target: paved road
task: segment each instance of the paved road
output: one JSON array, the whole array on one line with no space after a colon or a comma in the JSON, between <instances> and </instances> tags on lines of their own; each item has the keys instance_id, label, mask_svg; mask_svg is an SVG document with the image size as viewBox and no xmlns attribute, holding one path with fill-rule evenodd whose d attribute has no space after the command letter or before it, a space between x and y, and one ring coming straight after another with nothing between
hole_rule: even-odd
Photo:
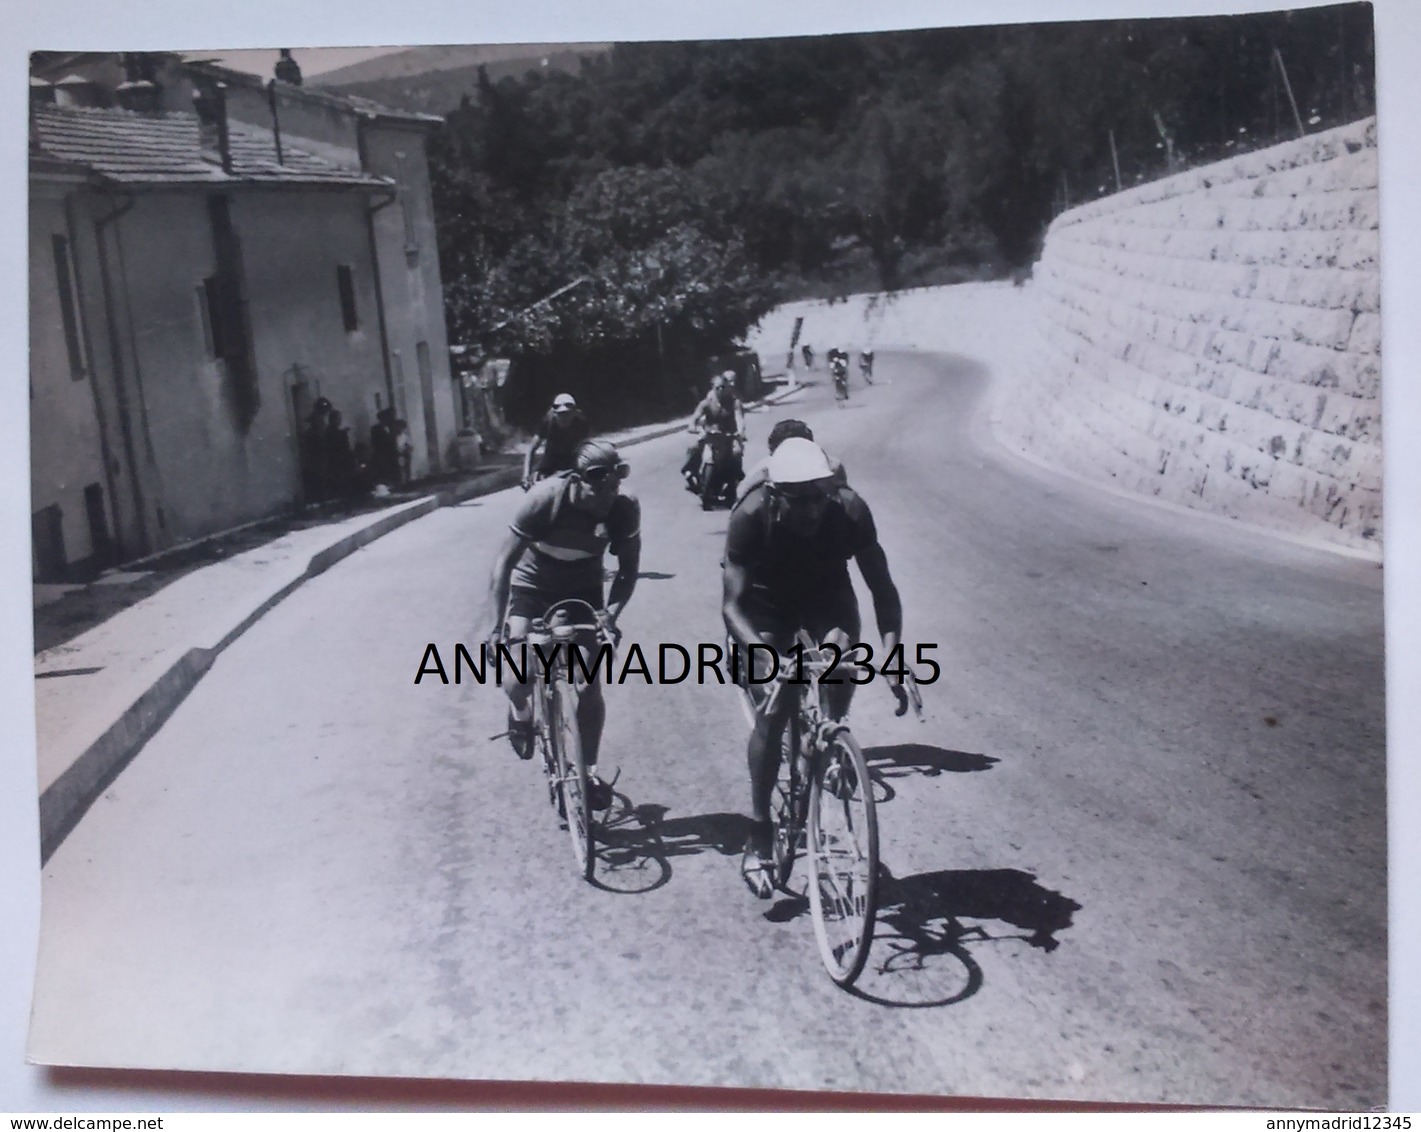
<instances>
[{"instance_id":1,"label":"paved road","mask_svg":"<svg viewBox=\"0 0 1421 1132\"><path fill-rule=\"evenodd\" d=\"M472 629L491 551L520 497L509 492L438 512L377 542L299 590L236 642L47 865L34 1053L74 1063L228 1070L735 1085L1155 1102L1360 1107L1385 1101L1385 859L1381 584L1378 567L1101 494L1031 468L976 437L971 422L985 376L965 359L883 355L877 385L838 410L822 384L750 422L755 450L777 416L804 415L872 504L906 603L910 640L937 643L943 670L925 725L893 718L886 690L865 689L853 716L888 797L881 810L887 907L859 995L838 991L820 970L803 903L753 901L736 874L744 827L743 716L728 689L690 685L613 689L604 767L620 766L618 815L593 886L579 881L536 772L488 736L502 729L502 701L492 688L411 682L427 641L450 651ZM680 437L628 450L645 515L644 578L623 625L641 643L716 641L724 513L702 514L676 482Z\"/></svg>"}]
</instances>

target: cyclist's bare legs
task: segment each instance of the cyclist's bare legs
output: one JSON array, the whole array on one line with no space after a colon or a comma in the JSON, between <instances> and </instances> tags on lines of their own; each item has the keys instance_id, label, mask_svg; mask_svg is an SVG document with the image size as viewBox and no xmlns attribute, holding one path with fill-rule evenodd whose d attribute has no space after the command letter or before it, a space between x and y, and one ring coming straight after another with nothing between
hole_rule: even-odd
<instances>
[{"instance_id":1,"label":"cyclist's bare legs","mask_svg":"<svg viewBox=\"0 0 1421 1132\"><path fill-rule=\"evenodd\" d=\"M578 705L578 722L582 740L585 762L590 773L597 767L600 745L605 719L605 703L600 682L591 682L583 686Z\"/></svg>"},{"instance_id":2,"label":"cyclist's bare legs","mask_svg":"<svg viewBox=\"0 0 1421 1132\"><path fill-rule=\"evenodd\" d=\"M830 681L823 685L825 693L825 707L829 716L835 720L843 720L848 714L856 686L849 680L847 672L842 670L830 677ZM844 664L847 665L848 653L854 642L850 634L843 629L835 628L824 636L822 644L838 646L844 658Z\"/></svg>"},{"instance_id":3,"label":"cyclist's bare legs","mask_svg":"<svg viewBox=\"0 0 1421 1132\"><path fill-rule=\"evenodd\" d=\"M501 685L519 719L528 717L531 686L525 681L519 681L514 678L505 678ZM530 624L530 618L518 616L509 616L505 623L505 640L520 641L526 639Z\"/></svg>"},{"instance_id":4,"label":"cyclist's bare legs","mask_svg":"<svg viewBox=\"0 0 1421 1132\"><path fill-rule=\"evenodd\" d=\"M753 823L767 828L771 820L771 801L781 753L782 737L791 712L795 705L793 696L781 695L771 713L757 712L747 747L747 759L751 788L751 815Z\"/></svg>"}]
</instances>

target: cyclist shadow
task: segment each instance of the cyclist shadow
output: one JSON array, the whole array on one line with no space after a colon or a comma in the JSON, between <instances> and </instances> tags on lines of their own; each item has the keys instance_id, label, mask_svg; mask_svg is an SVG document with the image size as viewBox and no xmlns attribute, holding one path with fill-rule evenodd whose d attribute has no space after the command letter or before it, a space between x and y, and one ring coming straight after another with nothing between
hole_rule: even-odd
<instances>
[{"instance_id":1,"label":"cyclist shadow","mask_svg":"<svg viewBox=\"0 0 1421 1132\"><path fill-rule=\"evenodd\" d=\"M934 777L947 773L968 773L989 770L1001 760L989 755L951 750L924 743L903 743L865 748L864 752L870 775L875 785L875 801L881 803L892 800L896 793L891 780L917 775Z\"/></svg>"},{"instance_id":2,"label":"cyclist shadow","mask_svg":"<svg viewBox=\"0 0 1421 1132\"><path fill-rule=\"evenodd\" d=\"M898 878L885 865L880 870L879 909L874 940L865 969L853 988L854 994L880 1005L915 1008L951 1005L973 996L982 986L984 972L971 953L972 946L1016 940L1050 953L1060 944L1055 935L1069 927L1081 904L1038 883L1034 875L1017 869L945 870ZM979 921L967 926L962 920Z\"/></svg>"},{"instance_id":3,"label":"cyclist shadow","mask_svg":"<svg viewBox=\"0 0 1421 1132\"><path fill-rule=\"evenodd\" d=\"M710 851L726 856L740 855L750 826L744 815L733 813L712 813L667 819L668 807L653 803L634 804L624 795L618 794L599 831L594 884L608 891L634 895L652 891L670 882L673 858L691 856Z\"/></svg>"}]
</instances>

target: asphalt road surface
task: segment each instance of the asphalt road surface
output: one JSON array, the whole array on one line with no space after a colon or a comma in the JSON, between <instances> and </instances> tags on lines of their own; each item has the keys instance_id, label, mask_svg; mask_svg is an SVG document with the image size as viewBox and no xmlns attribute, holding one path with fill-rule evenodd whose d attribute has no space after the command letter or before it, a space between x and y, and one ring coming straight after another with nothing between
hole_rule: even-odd
<instances>
[{"instance_id":1,"label":"asphalt road surface","mask_svg":"<svg viewBox=\"0 0 1421 1132\"><path fill-rule=\"evenodd\" d=\"M1358 1108L1385 1103L1386 947L1382 593L1378 566L1111 496L1038 470L995 448L971 426L986 376L965 358L881 354L876 384L838 410L823 380L750 420L752 458L779 416L803 416L872 506L906 607L908 641L936 644L943 677L926 691L929 720L896 719L885 687L862 688L851 719L878 775L885 907L858 992L836 989L820 967L804 901L756 902L737 875L746 811L745 722L732 690L713 685L611 688L603 770L621 772L594 885L581 881L534 764L517 761L502 738L504 703L496 688L413 680L426 644L471 640L492 551L522 495L511 491L437 512L374 543L294 593L237 641L55 854L46 868L33 1054L74 1064L322 1074L672 1083L1167 1103ZM676 477L686 438L677 435L627 450L644 513L643 577L622 626L641 646L719 641L719 566L727 513L702 513Z\"/></svg>"}]
</instances>

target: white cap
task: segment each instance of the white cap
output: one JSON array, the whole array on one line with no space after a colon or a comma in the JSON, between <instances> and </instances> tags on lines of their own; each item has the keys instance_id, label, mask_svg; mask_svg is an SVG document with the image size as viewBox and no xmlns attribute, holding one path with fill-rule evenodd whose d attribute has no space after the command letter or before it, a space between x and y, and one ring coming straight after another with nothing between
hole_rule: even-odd
<instances>
[{"instance_id":1,"label":"white cap","mask_svg":"<svg viewBox=\"0 0 1421 1132\"><path fill-rule=\"evenodd\" d=\"M799 437L790 437L781 442L770 456L767 465L767 479L774 484L788 484L801 483L830 478L834 473L823 450L815 442Z\"/></svg>"},{"instance_id":2,"label":"white cap","mask_svg":"<svg viewBox=\"0 0 1421 1132\"><path fill-rule=\"evenodd\" d=\"M570 394L564 393L560 393L553 399L552 406L554 411L561 409L573 409L577 408L575 400Z\"/></svg>"}]
</instances>

